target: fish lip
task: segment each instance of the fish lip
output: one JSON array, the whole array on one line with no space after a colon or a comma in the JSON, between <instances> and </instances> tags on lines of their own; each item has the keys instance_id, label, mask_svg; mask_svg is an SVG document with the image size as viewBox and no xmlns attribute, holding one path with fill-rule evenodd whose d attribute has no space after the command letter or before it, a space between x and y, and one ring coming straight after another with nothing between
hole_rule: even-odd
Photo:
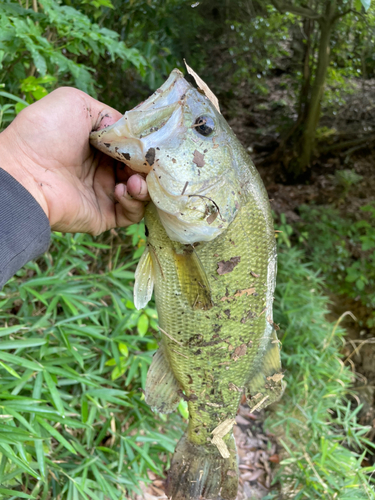
<instances>
[{"instance_id":1,"label":"fish lip","mask_svg":"<svg viewBox=\"0 0 375 500\"><path fill-rule=\"evenodd\" d=\"M173 102L181 100L186 92L191 86L184 78L182 72L175 68L170 74L167 80L148 98L143 102L137 105L133 110L144 110L152 108L154 109L162 106L165 99L169 96L173 95Z\"/></svg>"},{"instance_id":2,"label":"fish lip","mask_svg":"<svg viewBox=\"0 0 375 500\"><path fill-rule=\"evenodd\" d=\"M178 69L174 69L162 86L153 93L148 99L131 110L125 113L125 118L128 122L128 125L133 137L141 139L151 134L155 129L158 130L167 124L172 115L179 107L182 109L186 102L186 95L191 86L184 78L184 76ZM144 123L143 131L139 123ZM146 123L148 114L150 121Z\"/></svg>"},{"instance_id":3,"label":"fish lip","mask_svg":"<svg viewBox=\"0 0 375 500\"><path fill-rule=\"evenodd\" d=\"M134 109L125 113L124 117L127 122L130 134L130 138L142 139L151 135L159 130L166 125L173 114L183 104L180 100L176 102L165 106L161 106L157 108L143 109Z\"/></svg>"}]
</instances>

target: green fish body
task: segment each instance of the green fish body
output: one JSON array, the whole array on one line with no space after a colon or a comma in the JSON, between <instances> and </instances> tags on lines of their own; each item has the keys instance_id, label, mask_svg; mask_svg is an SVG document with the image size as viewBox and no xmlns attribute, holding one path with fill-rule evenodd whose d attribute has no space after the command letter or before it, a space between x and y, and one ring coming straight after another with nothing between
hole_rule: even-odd
<instances>
[{"instance_id":1,"label":"green fish body","mask_svg":"<svg viewBox=\"0 0 375 500\"><path fill-rule=\"evenodd\" d=\"M267 194L259 175L250 159L219 112L175 70L159 94L165 92L169 95L179 84L178 102L183 111L175 121L177 131L183 122L184 139L177 144L161 140L156 147L147 145L147 152L154 148L156 156L144 166L148 168L147 181L152 200L146 209L147 246L136 271L135 304L139 307L146 305L154 288L161 333L160 346L149 369L145 392L146 401L154 411L168 413L175 410L182 398L188 402L189 422L187 430L177 446L167 480L167 494L174 500L211 499L236 499L238 485L237 453L232 431L241 397L245 392L252 410L263 408L280 398L283 388L279 346L272 319L272 306L276 275L276 250L273 223ZM175 106L176 95L163 106L155 107L158 114L156 121L166 127L180 108L165 108ZM108 130L108 134L93 137L93 143L105 151L110 140L118 141L119 132ZM128 128L122 140L123 152L135 151L134 142L129 145ZM155 112L152 95L146 103L146 113ZM168 176L163 185L160 177ZM116 145L108 153L113 154Z\"/></svg>"}]
</instances>

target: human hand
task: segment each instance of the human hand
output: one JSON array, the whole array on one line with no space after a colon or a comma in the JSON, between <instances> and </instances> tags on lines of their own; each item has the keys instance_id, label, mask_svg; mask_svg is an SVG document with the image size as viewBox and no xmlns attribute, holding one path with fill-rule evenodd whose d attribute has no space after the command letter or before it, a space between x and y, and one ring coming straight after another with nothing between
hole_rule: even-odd
<instances>
[{"instance_id":1,"label":"human hand","mask_svg":"<svg viewBox=\"0 0 375 500\"><path fill-rule=\"evenodd\" d=\"M58 89L23 110L6 130L0 134L0 167L7 171L31 193L41 206L49 219L52 230L64 232L86 232L95 235L114 227L125 227L142 219L145 201L149 200L146 182L140 175L133 172L129 167L90 147L89 136L91 131L103 128L117 121L122 115L117 111L96 100L79 90L67 87Z\"/></svg>"}]
</instances>

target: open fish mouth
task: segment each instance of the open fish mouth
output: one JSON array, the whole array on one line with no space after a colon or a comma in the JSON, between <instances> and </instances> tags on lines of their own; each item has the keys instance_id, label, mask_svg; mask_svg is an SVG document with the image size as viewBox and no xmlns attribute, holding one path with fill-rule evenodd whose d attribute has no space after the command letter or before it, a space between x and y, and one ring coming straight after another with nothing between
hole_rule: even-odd
<instances>
[{"instance_id":1,"label":"open fish mouth","mask_svg":"<svg viewBox=\"0 0 375 500\"><path fill-rule=\"evenodd\" d=\"M92 132L90 136L90 142L96 148L126 164L136 172L149 173L154 163L157 149L160 144L167 142L172 134L176 137L176 130L184 131L182 110L189 85L184 79L180 71L174 70L166 82L151 96L145 101L126 113L118 122L104 129Z\"/></svg>"}]
</instances>

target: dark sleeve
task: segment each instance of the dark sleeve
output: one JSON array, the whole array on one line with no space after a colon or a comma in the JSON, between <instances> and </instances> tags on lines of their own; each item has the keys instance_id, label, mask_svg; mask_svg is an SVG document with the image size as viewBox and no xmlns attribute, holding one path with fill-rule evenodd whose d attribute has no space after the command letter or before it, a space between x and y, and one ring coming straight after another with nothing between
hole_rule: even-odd
<instances>
[{"instance_id":1,"label":"dark sleeve","mask_svg":"<svg viewBox=\"0 0 375 500\"><path fill-rule=\"evenodd\" d=\"M48 249L50 238L50 227L48 219L39 204L29 192L9 174L0 168L0 288L27 262L37 257Z\"/></svg>"}]
</instances>

